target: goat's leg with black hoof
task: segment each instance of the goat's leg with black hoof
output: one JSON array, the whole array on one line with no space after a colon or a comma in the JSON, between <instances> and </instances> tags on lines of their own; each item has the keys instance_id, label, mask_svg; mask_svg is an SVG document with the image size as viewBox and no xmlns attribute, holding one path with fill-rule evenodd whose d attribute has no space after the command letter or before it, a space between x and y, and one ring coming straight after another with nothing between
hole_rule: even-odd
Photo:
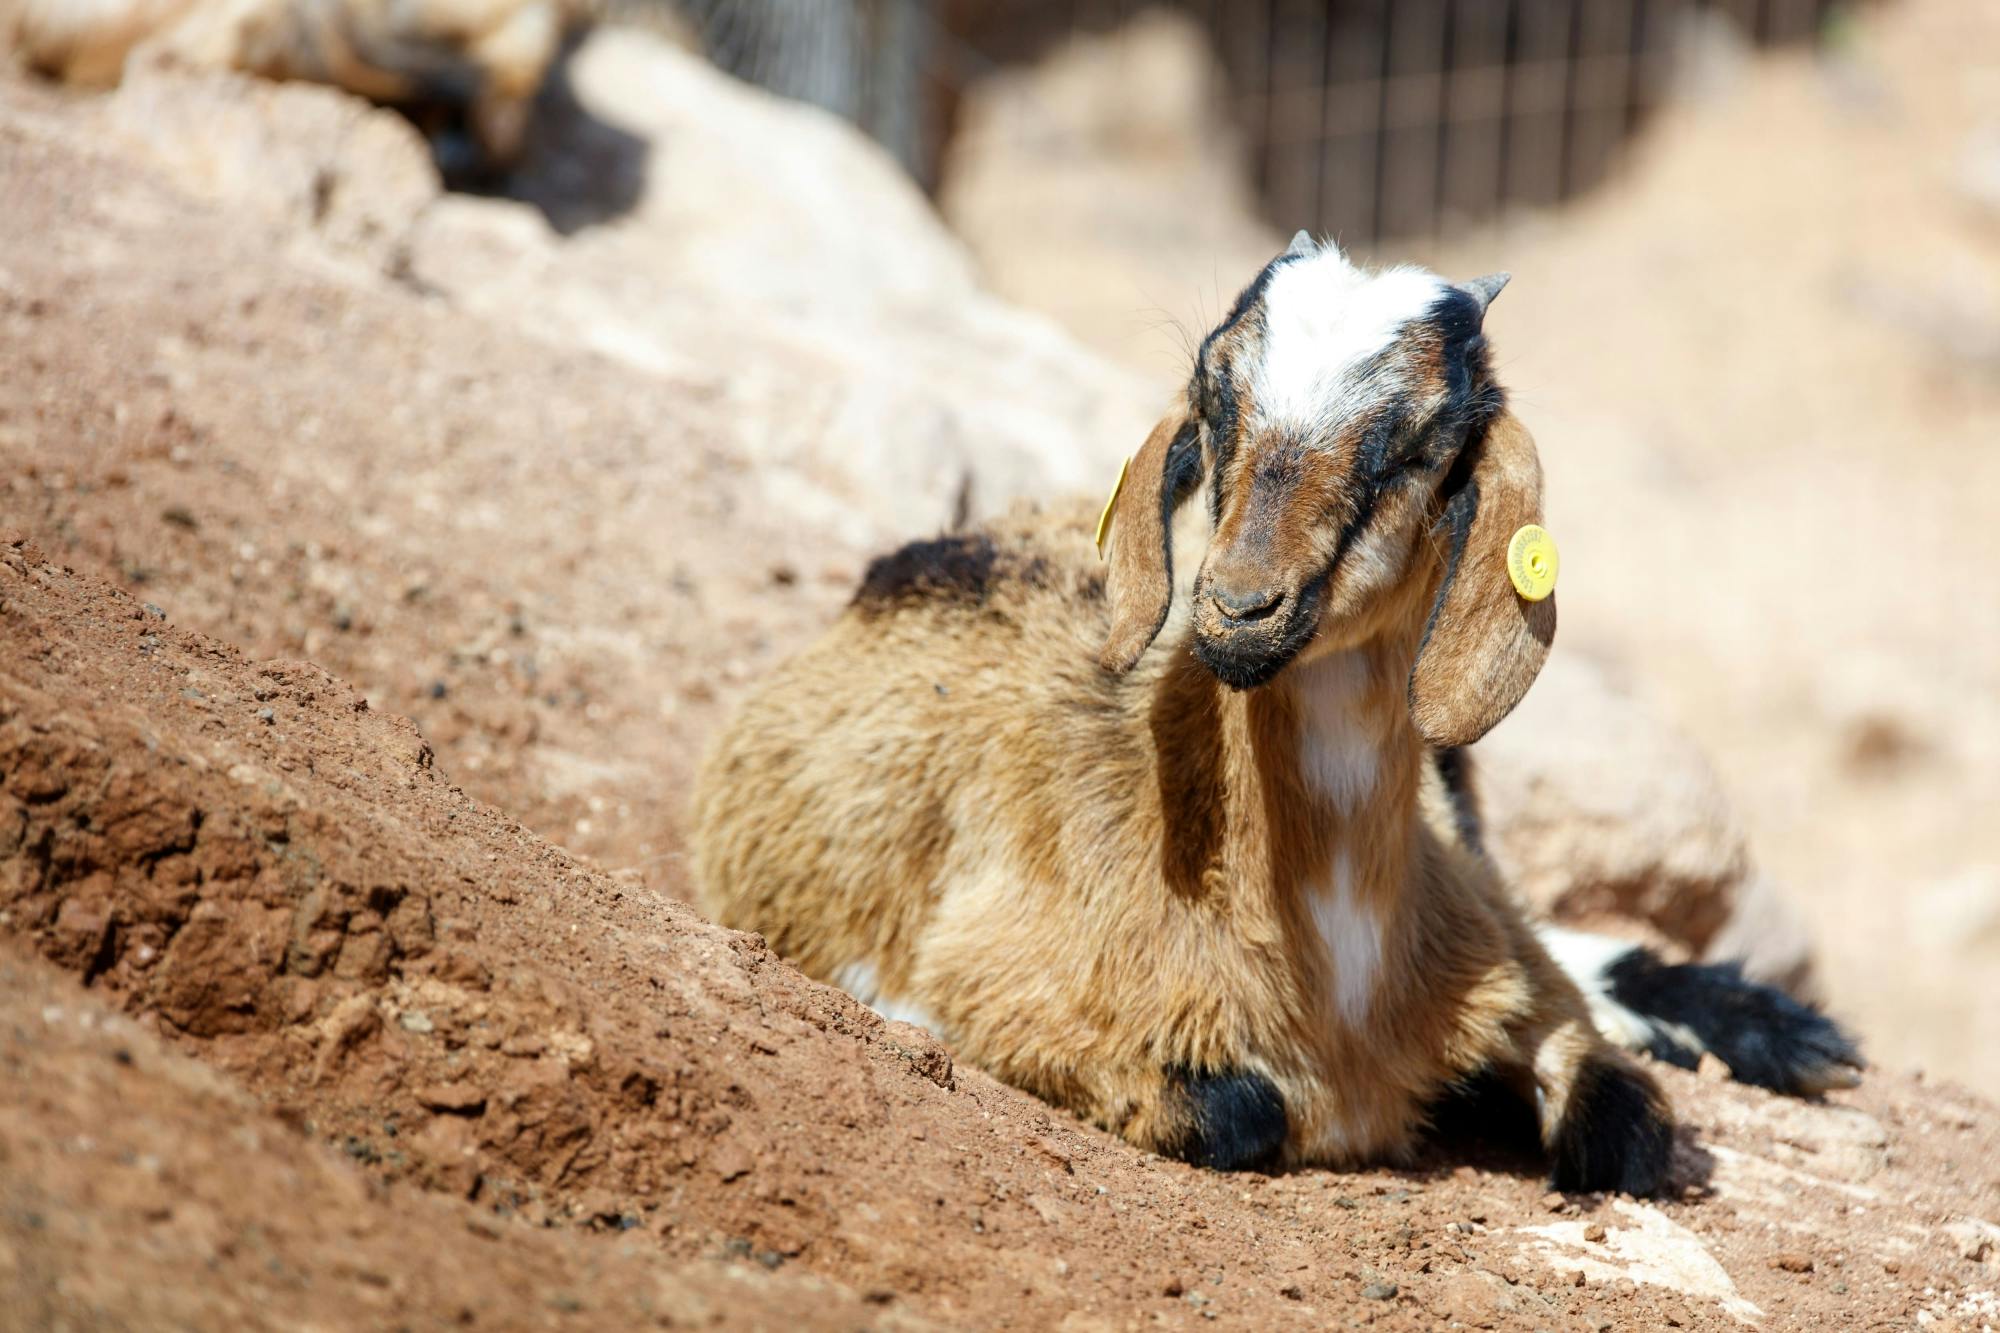
<instances>
[{"instance_id":1,"label":"goat's leg with black hoof","mask_svg":"<svg viewBox=\"0 0 2000 1333\"><path fill-rule=\"evenodd\" d=\"M1738 964L1669 964L1644 948L1629 950L1612 964L1607 973L1609 998L1640 1015L1651 1029L1647 1052L1683 1067L1693 1067L1704 1050L1718 1057L1738 1081L1794 1096L1811 1096L1857 1085L1864 1065L1853 1037L1832 1019L1776 988L1745 979Z\"/></svg>"},{"instance_id":2,"label":"goat's leg with black hoof","mask_svg":"<svg viewBox=\"0 0 2000 1333\"><path fill-rule=\"evenodd\" d=\"M1128 1125L1127 1138L1135 1128L1161 1154L1217 1171L1272 1171L1283 1161L1290 1125L1285 1103L1276 1084L1261 1072L1240 1068L1205 1070L1175 1067L1161 1071L1156 1104L1143 1113L1146 1125Z\"/></svg>"},{"instance_id":3,"label":"goat's leg with black hoof","mask_svg":"<svg viewBox=\"0 0 2000 1333\"><path fill-rule=\"evenodd\" d=\"M1653 1195L1665 1182L1673 1150L1673 1119L1654 1080L1622 1056L1609 1050L1582 1060L1572 1074L1561 1112L1549 1119L1544 1131L1551 1162L1550 1187L1563 1192L1619 1191L1634 1195Z\"/></svg>"},{"instance_id":4,"label":"goat's leg with black hoof","mask_svg":"<svg viewBox=\"0 0 2000 1333\"><path fill-rule=\"evenodd\" d=\"M1694 1068L1705 1051L1721 1059L1735 1080L1797 1097L1855 1086L1865 1066L1854 1038L1832 1019L1777 988L1745 979L1738 964L1672 964L1645 947L1545 925L1538 932L1551 953L1586 993L1595 1019L1608 1040L1684 1068Z\"/></svg>"},{"instance_id":5,"label":"goat's leg with black hoof","mask_svg":"<svg viewBox=\"0 0 2000 1333\"><path fill-rule=\"evenodd\" d=\"M1604 1041L1581 1013L1556 1018L1549 1027L1527 1026L1513 1034L1522 1071L1534 1087L1541 1139L1549 1161L1551 1187L1562 1192L1621 1192L1642 1196L1656 1193L1665 1183L1672 1155L1673 1125L1671 1111L1655 1080L1631 1058Z\"/></svg>"}]
</instances>

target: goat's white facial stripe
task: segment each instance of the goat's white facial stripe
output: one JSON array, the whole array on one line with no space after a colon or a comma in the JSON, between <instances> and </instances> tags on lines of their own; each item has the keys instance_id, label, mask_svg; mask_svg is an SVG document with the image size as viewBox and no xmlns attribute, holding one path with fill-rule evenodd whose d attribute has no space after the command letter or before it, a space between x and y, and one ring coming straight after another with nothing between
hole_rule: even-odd
<instances>
[{"instance_id":1,"label":"goat's white facial stripe","mask_svg":"<svg viewBox=\"0 0 2000 1333\"><path fill-rule=\"evenodd\" d=\"M1350 815L1372 794L1378 778L1380 759L1378 741L1367 725L1369 663L1360 652L1342 652L1296 668L1301 730L1299 741L1302 770L1308 786L1331 801L1344 814Z\"/></svg>"},{"instance_id":2,"label":"goat's white facial stripe","mask_svg":"<svg viewBox=\"0 0 2000 1333\"><path fill-rule=\"evenodd\" d=\"M1316 256L1288 261L1274 269L1263 295L1264 329L1263 350L1255 368L1253 400L1263 425L1322 426L1337 416L1342 393L1355 368L1391 345L1405 326L1429 312L1450 289L1441 277L1408 265L1372 274L1356 267L1329 244Z\"/></svg>"},{"instance_id":3,"label":"goat's white facial stripe","mask_svg":"<svg viewBox=\"0 0 2000 1333\"><path fill-rule=\"evenodd\" d=\"M1382 925L1374 913L1358 901L1355 890L1353 862L1344 849L1334 855L1331 882L1317 887L1308 896L1311 915L1332 966L1332 1000L1340 1018L1351 1027L1359 1026L1369 1013L1381 968L1383 941Z\"/></svg>"},{"instance_id":4,"label":"goat's white facial stripe","mask_svg":"<svg viewBox=\"0 0 2000 1333\"><path fill-rule=\"evenodd\" d=\"M835 984L871 1008L885 1020L906 1022L926 1029L940 1036L943 1030L937 1020L920 1006L902 1002L881 994L875 967L864 961L857 961L836 969L833 978Z\"/></svg>"}]
</instances>

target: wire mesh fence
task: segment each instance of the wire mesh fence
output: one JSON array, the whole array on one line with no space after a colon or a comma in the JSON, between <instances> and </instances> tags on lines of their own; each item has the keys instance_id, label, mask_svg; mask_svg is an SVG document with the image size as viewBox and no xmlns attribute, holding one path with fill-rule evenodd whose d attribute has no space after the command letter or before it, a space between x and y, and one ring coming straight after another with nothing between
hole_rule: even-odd
<instances>
[{"instance_id":1,"label":"wire mesh fence","mask_svg":"<svg viewBox=\"0 0 2000 1333\"><path fill-rule=\"evenodd\" d=\"M1268 214L1285 229L1303 225L1357 243L1433 234L1522 205L1547 205L1601 182L1633 130L1668 93L1682 33L1695 12L1726 14L1745 35L1764 45L1808 40L1823 29L1837 0L666 0L690 23L708 56L733 73L844 115L882 142L923 183L933 186L959 90L989 68L1032 58L1072 33L1108 31L1149 7L1182 11L1207 32L1228 78L1231 115L1241 130Z\"/></svg>"}]
</instances>

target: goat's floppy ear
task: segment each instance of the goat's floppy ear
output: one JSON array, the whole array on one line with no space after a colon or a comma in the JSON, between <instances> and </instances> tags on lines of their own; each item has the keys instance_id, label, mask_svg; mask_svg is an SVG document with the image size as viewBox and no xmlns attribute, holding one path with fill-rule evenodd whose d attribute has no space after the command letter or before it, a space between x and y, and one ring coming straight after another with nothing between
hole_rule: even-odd
<instances>
[{"instance_id":1,"label":"goat's floppy ear","mask_svg":"<svg viewBox=\"0 0 2000 1333\"><path fill-rule=\"evenodd\" d=\"M1199 445L1185 395L1180 395L1127 466L1105 515L1109 545L1107 590L1113 622L1098 659L1103 669L1120 675L1130 670L1151 644L1166 620L1172 591L1171 512L1197 482L1200 464Z\"/></svg>"},{"instance_id":2,"label":"goat's floppy ear","mask_svg":"<svg viewBox=\"0 0 2000 1333\"><path fill-rule=\"evenodd\" d=\"M1418 730L1431 744L1446 748L1475 742L1513 709L1531 685L1547 657L1557 624L1554 594L1530 602L1517 591L1508 570L1510 540L1526 525L1540 523L1542 494L1541 466L1530 434L1510 413L1502 413L1487 429L1465 482L1448 502L1436 528L1446 564L1409 683L1409 706Z\"/></svg>"}]
</instances>

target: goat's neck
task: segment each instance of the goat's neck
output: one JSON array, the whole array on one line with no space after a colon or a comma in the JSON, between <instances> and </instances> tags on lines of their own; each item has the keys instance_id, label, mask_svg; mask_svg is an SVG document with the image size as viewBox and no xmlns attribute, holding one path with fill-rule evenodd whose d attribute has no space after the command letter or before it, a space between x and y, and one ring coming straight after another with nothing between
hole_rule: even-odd
<instances>
[{"instance_id":1,"label":"goat's neck","mask_svg":"<svg viewBox=\"0 0 2000 1333\"><path fill-rule=\"evenodd\" d=\"M1178 892L1268 893L1281 901L1335 900L1384 920L1393 913L1408 877L1423 745L1408 717L1405 697L1410 651L1380 641L1294 665L1265 687L1238 693L1221 686L1188 652L1178 653L1161 680L1151 713L1158 748L1166 869Z\"/></svg>"},{"instance_id":2,"label":"goat's neck","mask_svg":"<svg viewBox=\"0 0 2000 1333\"><path fill-rule=\"evenodd\" d=\"M1405 706L1410 656L1385 646L1362 646L1294 666L1272 684L1281 690L1266 702L1251 696L1249 733L1264 791L1263 837L1271 851L1268 885L1278 911L1303 909L1324 949L1327 1001L1350 1027L1370 1021L1411 878L1422 748Z\"/></svg>"}]
</instances>

